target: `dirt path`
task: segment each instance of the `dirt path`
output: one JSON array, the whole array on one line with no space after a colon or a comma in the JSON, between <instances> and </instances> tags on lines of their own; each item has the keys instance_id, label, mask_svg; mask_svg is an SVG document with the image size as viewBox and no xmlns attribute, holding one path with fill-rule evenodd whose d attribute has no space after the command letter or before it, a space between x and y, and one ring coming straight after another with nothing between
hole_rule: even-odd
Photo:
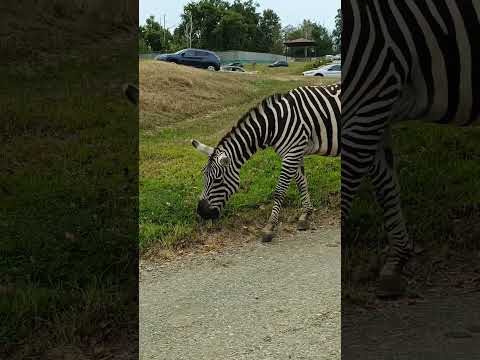
<instances>
[{"instance_id":1,"label":"dirt path","mask_svg":"<svg viewBox=\"0 0 480 360\"><path fill-rule=\"evenodd\" d=\"M163 265L143 263L140 272L140 359L175 359L228 360L247 359L340 359L340 228L324 226L315 230L282 237L269 244L256 242L224 249L220 255L198 255Z\"/></svg>"}]
</instances>

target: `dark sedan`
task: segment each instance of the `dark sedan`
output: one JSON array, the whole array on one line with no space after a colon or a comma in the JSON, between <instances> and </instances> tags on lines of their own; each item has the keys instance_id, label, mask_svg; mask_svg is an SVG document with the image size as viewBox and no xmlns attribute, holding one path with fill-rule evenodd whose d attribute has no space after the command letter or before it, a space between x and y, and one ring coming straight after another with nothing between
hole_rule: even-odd
<instances>
[{"instance_id":1,"label":"dark sedan","mask_svg":"<svg viewBox=\"0 0 480 360\"><path fill-rule=\"evenodd\" d=\"M163 54L156 57L155 59L160 61L164 61L190 66L212 70L220 71L220 60L218 56L214 53L210 51L206 50L198 49L184 49L172 54Z\"/></svg>"},{"instance_id":2,"label":"dark sedan","mask_svg":"<svg viewBox=\"0 0 480 360\"><path fill-rule=\"evenodd\" d=\"M245 66L240 62L233 62L226 65L228 66L232 66L239 67L243 68Z\"/></svg>"},{"instance_id":3,"label":"dark sedan","mask_svg":"<svg viewBox=\"0 0 480 360\"><path fill-rule=\"evenodd\" d=\"M288 67L288 62L286 61L277 61L269 65L269 67Z\"/></svg>"}]
</instances>

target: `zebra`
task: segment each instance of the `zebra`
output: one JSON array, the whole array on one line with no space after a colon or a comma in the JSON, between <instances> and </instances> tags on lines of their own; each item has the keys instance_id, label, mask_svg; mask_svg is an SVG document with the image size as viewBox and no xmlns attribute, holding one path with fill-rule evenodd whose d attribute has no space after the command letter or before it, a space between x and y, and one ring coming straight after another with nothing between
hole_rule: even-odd
<instances>
[{"instance_id":1,"label":"zebra","mask_svg":"<svg viewBox=\"0 0 480 360\"><path fill-rule=\"evenodd\" d=\"M298 230L306 230L309 226L309 218L313 211L304 169L304 156L314 154L326 156L338 156L340 152L339 122L341 110L340 98L341 88L339 83L326 86L305 86L296 88L284 94L275 94L266 98L259 104L243 115L235 126L223 137L214 149L196 140L191 141L194 148L209 157L207 165L203 168L204 186L197 208L198 215L204 219L217 219L227 200L239 187L239 172L241 167L257 150L272 147L281 158L282 162L280 177L274 192L274 202L270 217L262 232L262 241L267 242L271 241L279 221L279 215L286 192L292 180L295 179L302 205L302 211L297 224Z\"/></svg>"},{"instance_id":2,"label":"zebra","mask_svg":"<svg viewBox=\"0 0 480 360\"><path fill-rule=\"evenodd\" d=\"M379 296L398 296L404 293L405 287L402 271L412 254L413 244L408 235L400 202L400 191L393 160L391 140L391 126L398 121L420 119L441 124L471 125L480 119L480 49L474 41L479 33L480 2L463 0L342 0L343 31L342 36L342 148L341 152L342 170L341 201L342 221L348 216L353 198L363 178L369 177L373 183L376 198L383 210L385 228L389 239L389 252L380 273L377 291Z\"/></svg>"}]
</instances>

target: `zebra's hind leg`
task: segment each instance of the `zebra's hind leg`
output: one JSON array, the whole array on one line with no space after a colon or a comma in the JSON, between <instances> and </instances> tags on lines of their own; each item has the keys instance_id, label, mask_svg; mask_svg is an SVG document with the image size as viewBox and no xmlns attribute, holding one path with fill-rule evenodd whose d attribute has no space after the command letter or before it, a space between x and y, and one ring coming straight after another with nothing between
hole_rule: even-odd
<instances>
[{"instance_id":1,"label":"zebra's hind leg","mask_svg":"<svg viewBox=\"0 0 480 360\"><path fill-rule=\"evenodd\" d=\"M295 175L295 179L296 183L300 196L302 204L302 212L298 220L297 225L297 229L303 231L308 230L310 226L310 216L313 211L313 207L311 203L306 176L305 175L303 160L300 166L299 166Z\"/></svg>"},{"instance_id":2,"label":"zebra's hind leg","mask_svg":"<svg viewBox=\"0 0 480 360\"><path fill-rule=\"evenodd\" d=\"M262 231L262 242L268 242L272 241L275 232L279 221L279 216L284 198L285 198L286 192L291 182L297 171L298 166L300 159L296 158L287 157L283 159L281 171L280 175L279 180L275 189L274 196L274 203L270 217L266 225Z\"/></svg>"},{"instance_id":3,"label":"zebra's hind leg","mask_svg":"<svg viewBox=\"0 0 480 360\"><path fill-rule=\"evenodd\" d=\"M402 271L412 252L412 244L409 239L405 223L402 212L400 198L400 187L397 180L393 162L393 154L390 144L389 133L387 130L385 142L378 152L375 158L374 164L370 172L370 177L375 189L375 195L378 202L383 209L385 228L388 235L390 246L386 261L380 273L379 284L377 288L377 296L385 298L393 298L401 296L405 291L405 282L402 275Z\"/></svg>"}]
</instances>

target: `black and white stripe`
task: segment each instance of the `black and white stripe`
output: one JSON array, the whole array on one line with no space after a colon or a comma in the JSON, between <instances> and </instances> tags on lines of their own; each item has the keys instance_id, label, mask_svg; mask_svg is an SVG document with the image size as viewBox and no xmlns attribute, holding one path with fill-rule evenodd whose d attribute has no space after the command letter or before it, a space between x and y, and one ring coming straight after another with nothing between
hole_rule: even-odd
<instances>
[{"instance_id":1,"label":"black and white stripe","mask_svg":"<svg viewBox=\"0 0 480 360\"><path fill-rule=\"evenodd\" d=\"M274 203L271 215L265 230L265 240L270 240L277 224L280 210L289 184L295 179L301 197L303 210L299 227L304 227L309 215L313 211L303 167L304 156L314 154L326 156L337 156L340 152L339 136L340 102L340 84L325 86L308 86L296 88L284 94L275 94L265 99L257 106L248 111L231 131L223 137L215 149L194 141L194 146L210 155L208 163L204 170L204 188L197 212L204 218L217 217L230 196L238 189L240 168L257 150L272 146L282 159L281 173L274 195Z\"/></svg>"},{"instance_id":2,"label":"black and white stripe","mask_svg":"<svg viewBox=\"0 0 480 360\"><path fill-rule=\"evenodd\" d=\"M476 39L479 33L480 2L463 0L342 0L343 27L342 42L343 73L342 79L342 215L347 215L362 178L370 177L374 185L377 200L383 209L386 229L390 239L390 252L381 274L381 284L391 288L389 281L399 282L401 269L411 253L412 245L408 237L400 205L400 191L393 166L390 139L390 126L396 121L413 119L462 125L469 125L479 120L480 108L480 48Z\"/></svg>"}]
</instances>

